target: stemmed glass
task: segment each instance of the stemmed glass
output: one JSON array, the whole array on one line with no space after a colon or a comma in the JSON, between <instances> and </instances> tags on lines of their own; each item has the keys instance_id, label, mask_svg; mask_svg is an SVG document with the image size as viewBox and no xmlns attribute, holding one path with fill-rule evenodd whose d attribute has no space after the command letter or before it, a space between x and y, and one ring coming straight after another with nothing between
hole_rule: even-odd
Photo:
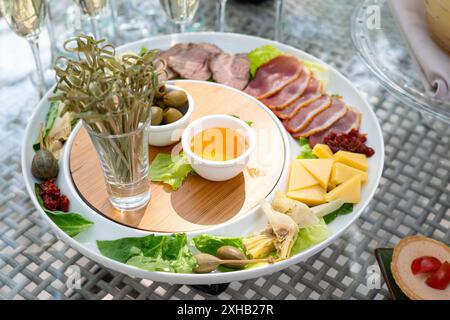
<instances>
[{"instance_id":1,"label":"stemmed glass","mask_svg":"<svg viewBox=\"0 0 450 320\"><path fill-rule=\"evenodd\" d=\"M190 22L194 17L199 5L199 0L160 0L161 5L163 8L166 14L171 21L179 26L179 32L184 34L186 24Z\"/></svg>"},{"instance_id":2,"label":"stemmed glass","mask_svg":"<svg viewBox=\"0 0 450 320\"><path fill-rule=\"evenodd\" d=\"M25 38L29 42L34 58L38 76L38 82L37 84L40 97L43 97L46 91L43 69L40 57L39 46L38 41L42 25L45 19L45 0L0 0L0 9L11 29L18 35Z\"/></svg>"},{"instance_id":3,"label":"stemmed glass","mask_svg":"<svg viewBox=\"0 0 450 320\"><path fill-rule=\"evenodd\" d=\"M225 32L226 26L226 8L227 0L219 0L218 13L219 31L221 32Z\"/></svg>"},{"instance_id":4,"label":"stemmed glass","mask_svg":"<svg viewBox=\"0 0 450 320\"><path fill-rule=\"evenodd\" d=\"M108 0L74 0L79 7L82 13L87 17L91 24L94 37L97 40L101 39L101 34L99 26L99 22L101 15L105 8L107 4Z\"/></svg>"},{"instance_id":5,"label":"stemmed glass","mask_svg":"<svg viewBox=\"0 0 450 320\"><path fill-rule=\"evenodd\" d=\"M276 41L280 41L282 36L283 28L283 21L282 23L283 14L284 0L276 0L275 3L275 25L274 40Z\"/></svg>"}]
</instances>

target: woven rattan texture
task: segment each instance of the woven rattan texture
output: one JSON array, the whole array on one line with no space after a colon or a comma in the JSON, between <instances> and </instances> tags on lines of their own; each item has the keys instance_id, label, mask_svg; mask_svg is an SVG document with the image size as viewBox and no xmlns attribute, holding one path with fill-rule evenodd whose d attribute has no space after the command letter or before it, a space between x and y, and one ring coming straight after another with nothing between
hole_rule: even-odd
<instances>
[{"instance_id":1,"label":"woven rattan texture","mask_svg":"<svg viewBox=\"0 0 450 320\"><path fill-rule=\"evenodd\" d=\"M106 269L85 257L56 239L47 226L40 218L26 193L20 165L20 150L25 127L33 105L37 103L37 96L26 74L20 73L0 77L0 299L385 299L389 298L385 284L380 279L373 252L376 247L391 246L404 236L419 233L449 242L450 236L450 155L450 130L445 126L436 131L437 123L425 125L420 115L389 96L378 84L357 58L350 39L350 22L352 10L358 1L306 0L286 0L284 42L309 52L336 67L358 86L373 106L382 126L386 147L386 158L384 174L377 194L360 219L338 240L322 252L304 262L277 273L257 279L232 283L221 295L212 296L187 286L177 286L132 278ZM231 31L268 37L272 34L273 11L270 1L260 6L229 1L228 24ZM0 51L26 48L23 43L8 30L4 21L0 20ZM215 15L211 15L215 1L202 1L199 17L202 28L211 29L215 22ZM67 287L68 271L75 266L81 271L81 288L72 290ZM31 61L31 55L25 49L23 61ZM161 25L161 32L170 32L167 26ZM26 72L33 71L30 63Z\"/></svg>"}]
</instances>

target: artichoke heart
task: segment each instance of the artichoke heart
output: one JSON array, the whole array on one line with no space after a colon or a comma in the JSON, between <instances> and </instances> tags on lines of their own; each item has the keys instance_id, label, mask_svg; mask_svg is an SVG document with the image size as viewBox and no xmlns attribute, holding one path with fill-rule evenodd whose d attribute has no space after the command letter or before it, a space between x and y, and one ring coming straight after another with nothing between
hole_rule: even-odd
<instances>
[{"instance_id":1,"label":"artichoke heart","mask_svg":"<svg viewBox=\"0 0 450 320\"><path fill-rule=\"evenodd\" d=\"M292 218L297 224L299 228L304 228L309 227L315 225L319 223L319 219L315 213L305 204L299 201L294 200L289 198L284 194L278 191L274 200L272 204L273 209L277 211L285 214Z\"/></svg>"},{"instance_id":2,"label":"artichoke heart","mask_svg":"<svg viewBox=\"0 0 450 320\"><path fill-rule=\"evenodd\" d=\"M279 259L285 259L289 258L292 247L297 237L299 229L298 224L289 216L280 212L274 210L271 206L266 200L262 200L261 207L264 212L269 220L269 224L273 231L276 237L275 247L277 250L277 254Z\"/></svg>"},{"instance_id":3,"label":"artichoke heart","mask_svg":"<svg viewBox=\"0 0 450 320\"><path fill-rule=\"evenodd\" d=\"M269 231L254 235L250 237L243 239L243 243L245 247L250 258L255 259L264 258L268 256L275 250L275 245L276 237L270 229Z\"/></svg>"},{"instance_id":4,"label":"artichoke heart","mask_svg":"<svg viewBox=\"0 0 450 320\"><path fill-rule=\"evenodd\" d=\"M72 130L71 119L72 121L72 113L67 112L63 115L59 114L44 140L45 147L49 151L54 155L56 159L59 159L61 155L64 143L68 138Z\"/></svg>"}]
</instances>

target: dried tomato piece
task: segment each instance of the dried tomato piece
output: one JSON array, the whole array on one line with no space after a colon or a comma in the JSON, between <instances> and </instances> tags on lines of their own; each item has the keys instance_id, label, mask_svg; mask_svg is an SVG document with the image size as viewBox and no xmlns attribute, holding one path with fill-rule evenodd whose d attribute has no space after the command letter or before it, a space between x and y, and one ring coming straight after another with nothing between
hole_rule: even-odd
<instances>
[{"instance_id":1,"label":"dried tomato piece","mask_svg":"<svg viewBox=\"0 0 450 320\"><path fill-rule=\"evenodd\" d=\"M323 138L323 143L328 145L333 152L335 153L341 150L351 152L364 154L368 157L372 157L375 153L374 149L369 147L365 144L367 140L366 135L360 134L358 129L353 129L347 133L338 133L332 132Z\"/></svg>"},{"instance_id":2,"label":"dried tomato piece","mask_svg":"<svg viewBox=\"0 0 450 320\"><path fill-rule=\"evenodd\" d=\"M51 211L60 211L67 212L69 208L69 200L66 196L61 194L60 190L53 181L55 181L54 177L40 184L41 191L39 193L43 200L43 204L45 208Z\"/></svg>"}]
</instances>

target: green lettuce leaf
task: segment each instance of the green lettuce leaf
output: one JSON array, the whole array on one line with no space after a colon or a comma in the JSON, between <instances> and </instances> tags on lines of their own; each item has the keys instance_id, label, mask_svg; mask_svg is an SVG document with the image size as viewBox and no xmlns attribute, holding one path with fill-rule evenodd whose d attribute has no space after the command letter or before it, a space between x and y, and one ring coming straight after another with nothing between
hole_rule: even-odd
<instances>
[{"instance_id":1,"label":"green lettuce leaf","mask_svg":"<svg viewBox=\"0 0 450 320\"><path fill-rule=\"evenodd\" d=\"M323 217L324 220L326 224L328 224L335 220L338 216L343 215L345 215L351 213L353 210L353 204L349 203L345 203L338 209L334 211Z\"/></svg>"},{"instance_id":2,"label":"green lettuce leaf","mask_svg":"<svg viewBox=\"0 0 450 320\"><path fill-rule=\"evenodd\" d=\"M310 227L299 229L298 236L292 248L291 252L291 256L303 251L327 239L332 233L325 222L323 218L321 218L318 224Z\"/></svg>"},{"instance_id":3,"label":"green lettuce leaf","mask_svg":"<svg viewBox=\"0 0 450 320\"><path fill-rule=\"evenodd\" d=\"M191 173L193 173L193 169L188 162L186 155L182 152L179 156L174 156L174 157L170 154L159 153L155 158L151 164L149 168L149 176L152 181L161 182L165 183L171 186L174 191L180 188L185 178Z\"/></svg>"},{"instance_id":4,"label":"green lettuce leaf","mask_svg":"<svg viewBox=\"0 0 450 320\"><path fill-rule=\"evenodd\" d=\"M207 253L212 255L216 255L218 249L223 246L232 246L237 248L241 250L246 255L246 250L241 238L232 238L216 236L205 234L201 235L193 238L192 240L195 246L199 251L203 253Z\"/></svg>"},{"instance_id":5,"label":"green lettuce leaf","mask_svg":"<svg viewBox=\"0 0 450 320\"><path fill-rule=\"evenodd\" d=\"M268 62L274 58L284 53L271 45L266 45L257 48L251 51L248 55L249 60L250 64L250 73L252 77L254 77L256 72L259 67Z\"/></svg>"},{"instance_id":6,"label":"green lettuce leaf","mask_svg":"<svg viewBox=\"0 0 450 320\"><path fill-rule=\"evenodd\" d=\"M299 155L298 154L297 159L317 159L317 158L312 152L312 150L309 144L309 139L307 138L302 137L299 139L299 143L301 147L301 149Z\"/></svg>"},{"instance_id":7,"label":"green lettuce leaf","mask_svg":"<svg viewBox=\"0 0 450 320\"><path fill-rule=\"evenodd\" d=\"M45 123L43 128L42 137L44 141L48 134L48 133L51 129L52 128L59 113L59 107L60 103L59 101L57 102L51 102L49 109L47 113ZM40 150L40 138L39 136L37 140L33 145L33 149L36 151Z\"/></svg>"},{"instance_id":8,"label":"green lettuce leaf","mask_svg":"<svg viewBox=\"0 0 450 320\"><path fill-rule=\"evenodd\" d=\"M149 51L146 47L142 46L139 51L138 54L138 55L142 57L143 56Z\"/></svg>"},{"instance_id":9,"label":"green lettuce leaf","mask_svg":"<svg viewBox=\"0 0 450 320\"><path fill-rule=\"evenodd\" d=\"M165 236L151 235L143 237L131 238L125 238L109 241L97 241L97 245L100 252L105 256L117 261L149 271L162 271L180 273L191 273L193 269L197 266L197 262L190 251L187 245L187 238L185 234L175 234Z\"/></svg>"},{"instance_id":10,"label":"green lettuce leaf","mask_svg":"<svg viewBox=\"0 0 450 320\"><path fill-rule=\"evenodd\" d=\"M90 228L93 224L93 222L88 220L79 214L75 213L68 213L60 211L52 211L45 208L42 197L40 195L41 188L40 188L39 184L35 184L35 194L40 205L44 211L55 224L62 230L71 237L73 237L86 230Z\"/></svg>"}]
</instances>

